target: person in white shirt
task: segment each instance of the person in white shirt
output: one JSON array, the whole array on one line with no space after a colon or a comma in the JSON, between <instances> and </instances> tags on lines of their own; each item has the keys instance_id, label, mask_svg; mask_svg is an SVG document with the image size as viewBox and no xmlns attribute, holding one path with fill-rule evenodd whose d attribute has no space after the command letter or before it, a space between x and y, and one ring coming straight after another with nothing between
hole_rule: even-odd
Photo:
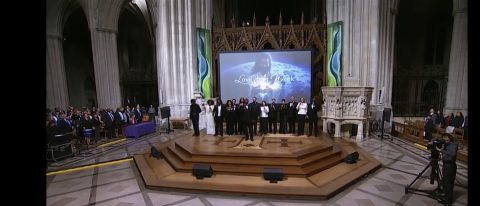
<instances>
[{"instance_id":1,"label":"person in white shirt","mask_svg":"<svg viewBox=\"0 0 480 206\"><path fill-rule=\"evenodd\" d=\"M307 111L308 106L306 102L304 97L302 97L301 96L300 101L297 106L297 111L298 111L297 115L298 119L298 133L297 133L300 137L300 135L304 135L304 130L305 122Z\"/></svg>"},{"instance_id":2,"label":"person in white shirt","mask_svg":"<svg viewBox=\"0 0 480 206\"><path fill-rule=\"evenodd\" d=\"M268 118L269 108L267 104L266 105L266 101L262 101L260 108L260 133L265 135L266 134L268 133Z\"/></svg>"},{"instance_id":3,"label":"person in white shirt","mask_svg":"<svg viewBox=\"0 0 480 206\"><path fill-rule=\"evenodd\" d=\"M205 105L205 110L206 116L205 114L206 120L206 133L207 135L211 135L215 134L215 128L213 112L214 107L213 102L214 104L213 100L209 99L211 100L207 100L207 105Z\"/></svg>"}]
</instances>

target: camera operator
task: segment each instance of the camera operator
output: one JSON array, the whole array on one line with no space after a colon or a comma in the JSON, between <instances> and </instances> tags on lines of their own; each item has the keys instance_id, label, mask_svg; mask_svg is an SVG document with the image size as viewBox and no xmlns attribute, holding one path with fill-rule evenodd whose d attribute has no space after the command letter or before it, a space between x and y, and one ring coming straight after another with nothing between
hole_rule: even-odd
<instances>
[{"instance_id":1,"label":"camera operator","mask_svg":"<svg viewBox=\"0 0 480 206\"><path fill-rule=\"evenodd\" d=\"M454 179L455 181L457 167L456 162L456 157L458 148L458 144L453 142L453 136L450 134L444 134L443 137L444 143L444 147L442 151L443 169L442 167L443 179L443 190L445 194L445 204L452 204L453 199L453 195Z\"/></svg>"}]
</instances>

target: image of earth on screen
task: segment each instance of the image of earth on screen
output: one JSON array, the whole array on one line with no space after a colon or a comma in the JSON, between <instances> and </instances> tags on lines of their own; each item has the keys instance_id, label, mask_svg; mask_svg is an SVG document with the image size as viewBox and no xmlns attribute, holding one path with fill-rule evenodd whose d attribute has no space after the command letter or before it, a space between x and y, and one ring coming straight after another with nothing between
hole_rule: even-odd
<instances>
[{"instance_id":1,"label":"image of earth on screen","mask_svg":"<svg viewBox=\"0 0 480 206\"><path fill-rule=\"evenodd\" d=\"M219 67L220 97L225 102L229 99L237 99L237 103L240 97L247 97L251 103L253 97L257 97L257 102L264 100L269 103L273 97L278 104L283 97L288 103L290 96L295 96L295 100L299 101L300 97L304 97L306 102L310 102L311 92L311 50L293 50L291 51L246 52L232 52L219 54Z\"/></svg>"}]
</instances>

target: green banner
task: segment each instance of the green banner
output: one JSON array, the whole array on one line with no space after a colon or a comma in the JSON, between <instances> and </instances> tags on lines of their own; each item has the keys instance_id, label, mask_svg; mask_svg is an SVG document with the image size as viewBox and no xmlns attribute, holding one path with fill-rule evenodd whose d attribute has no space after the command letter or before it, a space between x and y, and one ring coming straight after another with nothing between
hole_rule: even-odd
<instances>
[{"instance_id":1,"label":"green banner","mask_svg":"<svg viewBox=\"0 0 480 206\"><path fill-rule=\"evenodd\" d=\"M328 25L327 30L327 86L341 86L342 58L342 41L343 37L342 30L343 22L337 22Z\"/></svg>"},{"instance_id":2,"label":"green banner","mask_svg":"<svg viewBox=\"0 0 480 206\"><path fill-rule=\"evenodd\" d=\"M211 35L210 30L205 29L201 28L197 28L197 55L198 77L198 88L200 92L202 92L204 98L209 100L212 96L212 79L211 75L212 71L212 48Z\"/></svg>"}]
</instances>

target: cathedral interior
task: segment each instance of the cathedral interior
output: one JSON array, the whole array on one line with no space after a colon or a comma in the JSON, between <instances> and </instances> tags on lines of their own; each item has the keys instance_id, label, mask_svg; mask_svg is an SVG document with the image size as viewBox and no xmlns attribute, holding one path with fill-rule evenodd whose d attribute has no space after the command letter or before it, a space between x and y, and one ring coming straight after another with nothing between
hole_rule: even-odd
<instances>
[{"instance_id":1,"label":"cathedral interior","mask_svg":"<svg viewBox=\"0 0 480 206\"><path fill-rule=\"evenodd\" d=\"M46 86L47 130L52 125L59 129L61 120L75 124L74 116L87 116L100 122L92 144L85 136L85 125L70 126L72 134L68 140L69 154L55 158L53 146L47 149L46 192L46 205L321 205L437 205L441 202L428 197L405 192L405 188L431 160L428 147L430 138L442 139L448 133L458 147L453 199L454 205L468 205L468 0L296 0L46 0ZM222 55L232 53L269 52L274 53L283 51L310 51L311 55L308 99L315 99L319 105L318 124L321 137L340 144L355 144L362 155L367 154L380 165L322 200L272 196L246 192L184 190L150 185L139 155L151 154L150 148L159 147L169 169L178 173L187 170L171 159L166 148L185 143L183 139L192 138L191 100L195 98L202 108L199 121L201 137L221 145L230 145L207 133L204 104L210 99L220 99L222 95ZM331 67L329 27L341 21L341 48L339 84L332 87L328 82ZM140 119L134 118L133 122L152 122L154 132L134 138L126 135L130 117L123 123L127 107L133 114L138 105ZM105 125L105 117L112 116L111 122L117 121L116 111L123 124L110 131ZM414 185L434 190L427 178ZM265 149L267 140L251 144ZM159 110L168 106L168 120ZM432 129L427 129L428 122L433 115ZM259 183L254 188L270 188ZM154 170L158 178L164 173ZM238 139L238 145L246 146Z\"/></svg>"}]
</instances>

